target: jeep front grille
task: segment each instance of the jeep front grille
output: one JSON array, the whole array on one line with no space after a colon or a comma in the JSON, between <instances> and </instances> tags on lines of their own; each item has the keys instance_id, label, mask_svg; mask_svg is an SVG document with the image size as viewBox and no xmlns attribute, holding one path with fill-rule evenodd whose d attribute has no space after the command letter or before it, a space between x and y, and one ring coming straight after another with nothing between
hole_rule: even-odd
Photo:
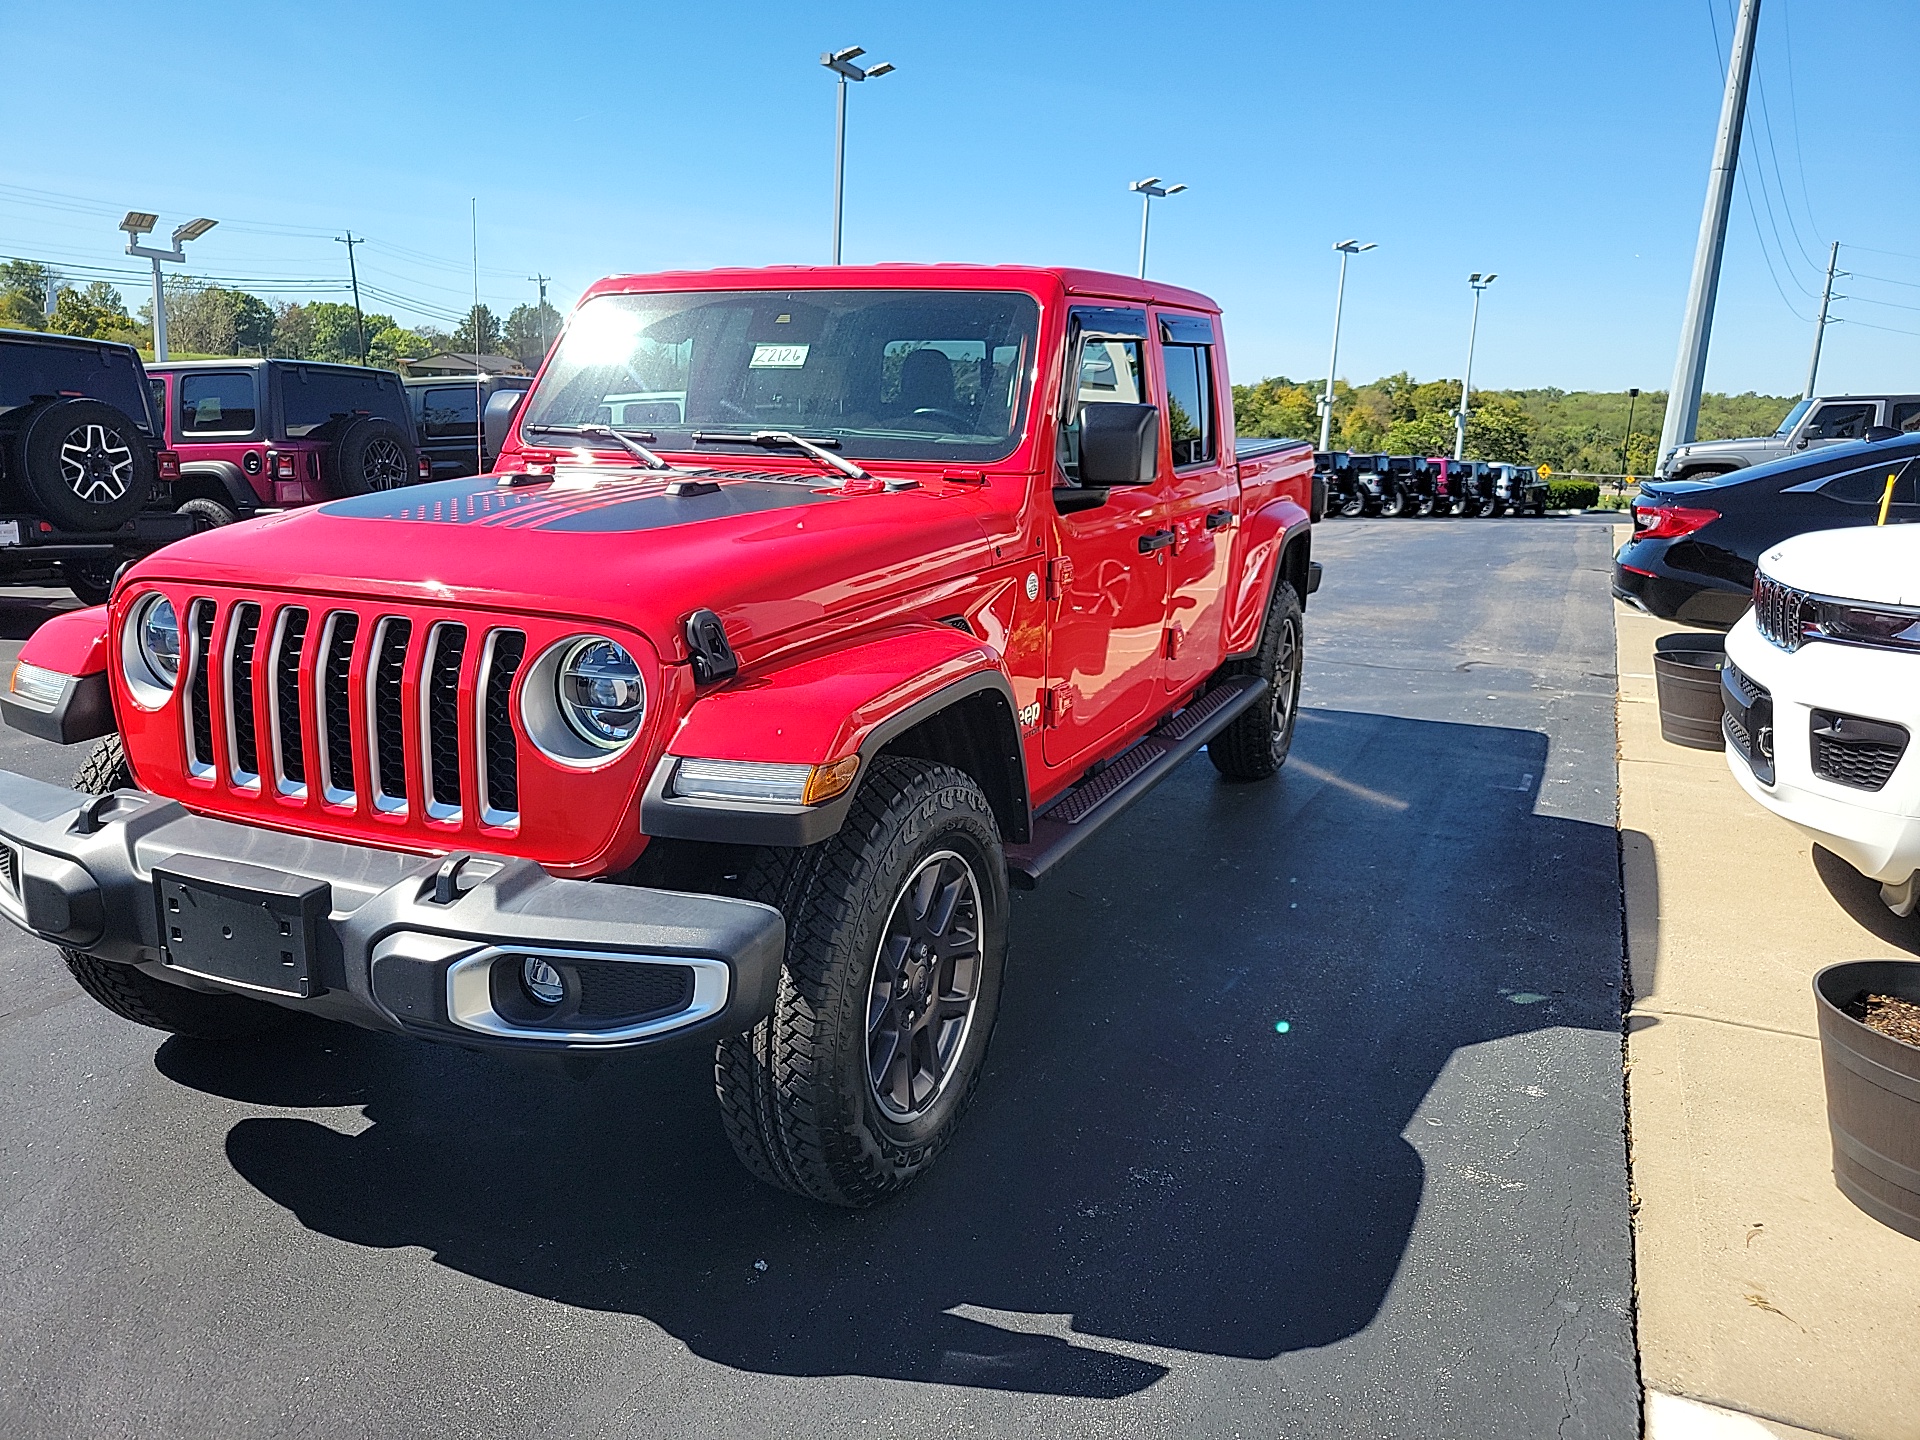
<instances>
[{"instance_id":1,"label":"jeep front grille","mask_svg":"<svg viewBox=\"0 0 1920 1440\"><path fill-rule=\"evenodd\" d=\"M1757 627L1762 635L1776 646L1789 651L1798 650L1804 638L1804 625L1809 597L1807 593L1783 585L1762 574L1756 574L1753 607Z\"/></svg>"},{"instance_id":2,"label":"jeep front grille","mask_svg":"<svg viewBox=\"0 0 1920 1440\"><path fill-rule=\"evenodd\" d=\"M342 607L324 608L199 598L187 605L189 640L182 738L191 777L241 793L276 795L282 803L305 803L404 820L416 811L440 827L514 827L519 821L517 742L511 710L512 688L527 649L524 631Z\"/></svg>"}]
</instances>

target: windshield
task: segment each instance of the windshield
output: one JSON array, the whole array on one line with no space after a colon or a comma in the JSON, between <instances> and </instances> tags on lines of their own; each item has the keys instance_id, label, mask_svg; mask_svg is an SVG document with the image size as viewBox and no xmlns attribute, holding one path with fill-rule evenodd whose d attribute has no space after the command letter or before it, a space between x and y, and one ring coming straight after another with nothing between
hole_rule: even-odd
<instances>
[{"instance_id":1,"label":"windshield","mask_svg":"<svg viewBox=\"0 0 1920 1440\"><path fill-rule=\"evenodd\" d=\"M1776 437L1788 437L1815 403L1812 398L1801 400L1790 410L1774 433Z\"/></svg>"},{"instance_id":2,"label":"windshield","mask_svg":"<svg viewBox=\"0 0 1920 1440\"><path fill-rule=\"evenodd\" d=\"M775 429L838 442L841 453L862 457L991 460L1009 454L1020 435L1035 348L1039 306L1028 294L972 291L763 290L734 292L637 293L597 296L573 315L530 405L525 430L537 445L539 426L617 425L655 432L660 449L694 449L693 431L707 438Z\"/></svg>"}]
</instances>

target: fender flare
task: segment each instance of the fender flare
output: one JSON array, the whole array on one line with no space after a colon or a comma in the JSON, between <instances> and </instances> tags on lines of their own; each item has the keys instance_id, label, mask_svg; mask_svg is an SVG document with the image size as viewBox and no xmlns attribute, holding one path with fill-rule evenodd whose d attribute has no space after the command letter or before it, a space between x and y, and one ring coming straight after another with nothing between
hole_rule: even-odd
<instances>
[{"instance_id":1,"label":"fender flare","mask_svg":"<svg viewBox=\"0 0 1920 1440\"><path fill-rule=\"evenodd\" d=\"M1282 578L1293 582L1304 609L1313 587L1310 514L1293 500L1282 496L1249 515L1242 524L1245 537L1243 576L1233 597L1228 619L1226 655L1229 659L1243 658L1258 651L1275 581Z\"/></svg>"},{"instance_id":2,"label":"fender flare","mask_svg":"<svg viewBox=\"0 0 1920 1440\"><path fill-rule=\"evenodd\" d=\"M248 515L259 506L260 501L240 466L232 461L213 460L182 461L180 481L176 483L176 498L191 498L178 493L183 482L194 480L210 480L223 491L238 513Z\"/></svg>"},{"instance_id":3,"label":"fender flare","mask_svg":"<svg viewBox=\"0 0 1920 1440\"><path fill-rule=\"evenodd\" d=\"M789 847L811 846L838 832L849 811L861 777L875 757L911 730L960 705L980 706L1005 724L993 757L1005 773L982 787L999 794L998 818L1010 841L1025 837L1030 795L1012 687L997 653L970 635L942 625L912 625L851 645L835 647L722 687L696 701L650 775L641 800L640 829L650 838ZM851 755L862 758L853 786L833 800L807 807L796 803L732 803L675 796L668 791L679 760L693 757L823 764ZM805 691L824 691L830 683L843 703L807 733L789 735L781 721L806 708ZM845 705L850 694L864 697Z\"/></svg>"}]
</instances>

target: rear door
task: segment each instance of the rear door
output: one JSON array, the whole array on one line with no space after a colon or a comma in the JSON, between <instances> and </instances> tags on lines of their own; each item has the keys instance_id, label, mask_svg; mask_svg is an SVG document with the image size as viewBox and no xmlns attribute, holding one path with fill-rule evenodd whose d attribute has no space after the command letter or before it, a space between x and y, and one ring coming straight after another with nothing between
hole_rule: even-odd
<instances>
[{"instance_id":1,"label":"rear door","mask_svg":"<svg viewBox=\"0 0 1920 1440\"><path fill-rule=\"evenodd\" d=\"M1223 403L1217 321L1211 316L1160 310L1155 316L1163 401L1164 467L1159 485L1166 503L1166 524L1174 531L1168 567L1168 607L1163 631L1164 685L1180 692L1202 681L1219 664L1233 532L1238 520L1239 485L1233 457L1230 398Z\"/></svg>"},{"instance_id":2,"label":"rear door","mask_svg":"<svg viewBox=\"0 0 1920 1440\"><path fill-rule=\"evenodd\" d=\"M1092 755L1099 746L1144 717L1160 695L1169 546L1162 542L1164 507L1160 484L1113 487L1102 505L1072 509L1071 488L1078 480L1078 416L1082 405L1096 402L1151 403L1148 315L1143 308L1081 306L1070 312L1066 384L1057 462L1068 498L1066 512L1056 514L1054 551L1047 579L1051 608L1042 753L1048 766L1066 765Z\"/></svg>"}]
</instances>

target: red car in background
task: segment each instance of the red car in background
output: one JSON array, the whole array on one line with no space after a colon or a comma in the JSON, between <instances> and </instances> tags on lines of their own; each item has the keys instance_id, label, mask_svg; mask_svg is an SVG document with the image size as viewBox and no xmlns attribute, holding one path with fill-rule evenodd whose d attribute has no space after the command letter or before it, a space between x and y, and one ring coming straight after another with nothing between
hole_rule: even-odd
<instances>
[{"instance_id":1,"label":"red car in background","mask_svg":"<svg viewBox=\"0 0 1920 1440\"><path fill-rule=\"evenodd\" d=\"M168 445L180 456L180 477L174 488L182 511L196 515L206 529L247 517L260 508L279 508L397 488L427 478L411 405L399 375L391 371L290 359L239 359L159 363L147 368Z\"/></svg>"}]
</instances>

